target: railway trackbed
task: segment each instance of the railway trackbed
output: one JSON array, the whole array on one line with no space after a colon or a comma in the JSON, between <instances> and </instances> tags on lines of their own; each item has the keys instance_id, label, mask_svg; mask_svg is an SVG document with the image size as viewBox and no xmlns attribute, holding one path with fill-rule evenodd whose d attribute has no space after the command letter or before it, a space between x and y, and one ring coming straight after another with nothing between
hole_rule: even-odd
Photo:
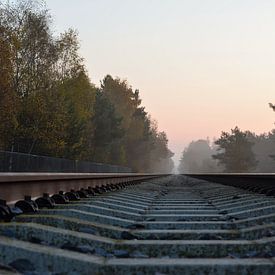
<instances>
[{"instance_id":1,"label":"railway trackbed","mask_svg":"<svg viewBox=\"0 0 275 275\"><path fill-rule=\"evenodd\" d=\"M140 178L137 184L132 184L131 180L116 189L115 184L107 190L93 189L78 198L62 204L41 208L37 211L17 215L9 222L0 222L0 274L80 274L274 274L275 262L275 198L234 187L206 181L181 175L171 176Z\"/></svg>"}]
</instances>

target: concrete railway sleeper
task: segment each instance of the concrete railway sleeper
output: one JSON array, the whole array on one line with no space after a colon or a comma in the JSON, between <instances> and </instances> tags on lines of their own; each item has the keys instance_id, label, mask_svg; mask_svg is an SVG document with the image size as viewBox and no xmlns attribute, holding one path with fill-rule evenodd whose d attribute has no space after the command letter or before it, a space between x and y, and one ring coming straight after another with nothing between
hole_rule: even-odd
<instances>
[{"instance_id":1,"label":"concrete railway sleeper","mask_svg":"<svg viewBox=\"0 0 275 275\"><path fill-rule=\"evenodd\" d=\"M111 274L274 274L275 262L275 198L250 190L238 188L236 183L232 186L226 183L222 184L206 181L202 178L187 177L183 175L167 176L162 175L131 181L130 178L123 183L112 183L111 179L103 186L88 186L56 192L54 197L51 192L35 200L28 196L13 208L2 201L2 221L0 225L0 274ZM10 215L5 217L5 211Z\"/></svg>"}]
</instances>

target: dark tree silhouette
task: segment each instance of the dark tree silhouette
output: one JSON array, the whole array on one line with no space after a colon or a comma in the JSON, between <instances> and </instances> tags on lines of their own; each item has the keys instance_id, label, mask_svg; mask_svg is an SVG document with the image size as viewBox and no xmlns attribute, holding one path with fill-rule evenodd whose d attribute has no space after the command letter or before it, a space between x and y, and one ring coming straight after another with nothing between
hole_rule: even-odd
<instances>
[{"instance_id":1,"label":"dark tree silhouette","mask_svg":"<svg viewBox=\"0 0 275 275\"><path fill-rule=\"evenodd\" d=\"M220 164L224 165L225 169L224 173L225 172L248 172L252 171L256 168L257 162L254 154L252 150L253 143L248 138L250 132L243 132L237 127L233 128L230 133L226 132L222 132L221 137L214 143L219 146L218 148L218 153L215 155L213 155L213 158L219 161Z\"/></svg>"}]
</instances>

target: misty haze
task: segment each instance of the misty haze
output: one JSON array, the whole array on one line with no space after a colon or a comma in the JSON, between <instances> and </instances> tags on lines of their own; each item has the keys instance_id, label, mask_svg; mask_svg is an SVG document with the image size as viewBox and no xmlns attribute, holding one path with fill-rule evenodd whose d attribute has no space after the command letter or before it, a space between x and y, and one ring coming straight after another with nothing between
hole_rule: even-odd
<instances>
[{"instance_id":1,"label":"misty haze","mask_svg":"<svg viewBox=\"0 0 275 275\"><path fill-rule=\"evenodd\" d=\"M163 275L168 274L214 274L265 275L274 274L275 260L275 34L275 0L138 0L0 0L0 274L48 275L133 274Z\"/></svg>"}]
</instances>

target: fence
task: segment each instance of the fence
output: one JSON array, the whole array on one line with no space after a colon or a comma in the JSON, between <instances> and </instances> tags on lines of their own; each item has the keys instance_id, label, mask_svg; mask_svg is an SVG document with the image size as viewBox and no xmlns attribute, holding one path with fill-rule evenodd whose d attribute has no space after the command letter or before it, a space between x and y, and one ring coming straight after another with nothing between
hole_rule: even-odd
<instances>
[{"instance_id":1,"label":"fence","mask_svg":"<svg viewBox=\"0 0 275 275\"><path fill-rule=\"evenodd\" d=\"M0 172L56 172L79 173L130 173L131 169L127 167L99 163L95 163L86 161L71 160L44 156L27 154L15 152L0 151Z\"/></svg>"}]
</instances>

